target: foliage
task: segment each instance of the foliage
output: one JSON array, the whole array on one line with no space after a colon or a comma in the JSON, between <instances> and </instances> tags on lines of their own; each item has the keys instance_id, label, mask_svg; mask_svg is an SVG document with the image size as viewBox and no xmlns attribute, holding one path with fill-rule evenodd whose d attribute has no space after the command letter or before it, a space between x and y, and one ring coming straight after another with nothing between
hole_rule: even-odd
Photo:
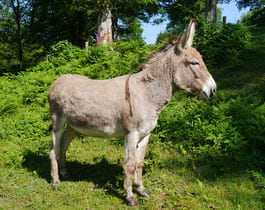
<instances>
[{"instance_id":1,"label":"foliage","mask_svg":"<svg viewBox=\"0 0 265 210\"><path fill-rule=\"evenodd\" d=\"M27 27L29 19L27 18L28 12L28 1L20 0L12 1L14 0L5 0L0 2L0 66L0 76L4 73L16 73L22 70L28 66L34 64L39 61L41 56L43 56L43 48L37 43L32 43L30 39L32 39L29 34Z\"/></svg>"},{"instance_id":2,"label":"foliage","mask_svg":"<svg viewBox=\"0 0 265 210\"><path fill-rule=\"evenodd\" d=\"M61 0L55 1L35 0L5 0L0 2L0 74L10 72L15 73L20 71L44 58L49 48L60 41L67 40L73 44L80 47L84 47L86 40L91 45L95 42L95 38L97 33L98 17L102 12L103 1L92 0L88 1L73 1ZM158 6L157 0L136 1L118 1L105 1L111 5L113 28L113 33L115 40L142 40L141 34L142 30L140 25L140 21L148 22L151 17L157 14Z\"/></svg>"},{"instance_id":3,"label":"foliage","mask_svg":"<svg viewBox=\"0 0 265 210\"><path fill-rule=\"evenodd\" d=\"M265 112L263 98L258 98L258 96L250 96L246 95L242 92L240 97L236 97L227 93L224 95L219 94L211 102L207 103L191 98L184 100L180 96L170 103L168 107L164 112L159 121L159 125L156 130L156 133L162 141L167 141L169 140L176 143L176 148L181 152L185 154L190 153L194 155L203 155L211 157L228 156L238 157L242 158L241 154L252 149L263 154L264 150L260 147L264 142L264 116ZM184 101L181 103L178 101Z\"/></svg>"},{"instance_id":4,"label":"foliage","mask_svg":"<svg viewBox=\"0 0 265 210\"><path fill-rule=\"evenodd\" d=\"M254 9L249 12L242 18L242 22L247 25L251 27L265 27L265 6L264 8L258 9Z\"/></svg>"},{"instance_id":5,"label":"foliage","mask_svg":"<svg viewBox=\"0 0 265 210\"><path fill-rule=\"evenodd\" d=\"M143 41L142 34L143 30L141 27L140 21L138 20L134 17L130 17L128 18L123 18L122 24L120 24L119 29L118 39L121 40L127 40L125 41L136 40Z\"/></svg>"},{"instance_id":6,"label":"foliage","mask_svg":"<svg viewBox=\"0 0 265 210\"><path fill-rule=\"evenodd\" d=\"M251 35L247 27L241 24L227 24L223 25L219 24L203 24L198 31L195 38L195 46L203 56L206 63L209 68L218 68L220 69L224 68L228 68L237 64L244 56L245 51L247 47L250 42Z\"/></svg>"},{"instance_id":7,"label":"foliage","mask_svg":"<svg viewBox=\"0 0 265 210\"><path fill-rule=\"evenodd\" d=\"M261 145L265 144L263 137L264 135L264 117L265 111L264 107L262 89L251 87L246 90L228 93L223 91L212 100L207 102L193 98L187 97L187 94L181 93L176 95L161 116L155 135L160 140L173 142L179 150L185 153L190 152L193 154L202 154L212 156L235 155L247 149L256 149L261 150ZM21 108L25 110L21 116L25 115L28 106L39 107L37 106L48 107L46 97L47 91L52 81L61 74L72 73L81 74L93 79L105 79L125 74L136 72L138 66L148 55L152 51L157 47L153 46L147 46L140 42L120 42L104 47L90 47L88 51L82 50L66 41L62 41L52 47L49 57L49 62L45 61L41 62L37 65L28 69L28 71L17 76L6 76L1 78L1 107L0 112L4 118L10 115L16 114L16 110ZM222 28L217 28L227 33L222 37L227 37L229 31L233 41L232 30L242 34L240 26L229 25ZM218 54L229 64L235 64L233 59L239 59L238 57L234 58L224 54ZM32 126L32 123L41 125L42 117L36 120L26 119ZM45 121L46 125L40 129L40 133L35 132L34 135L39 135L46 129L48 129L48 122ZM46 109L42 109L44 118L48 120L48 114ZM214 40L206 40L209 47L214 44ZM4 137L6 126L2 125L2 137ZM19 125L13 125L18 128L12 132L17 133ZM218 31L215 37L221 39ZM264 80L258 85L263 86ZM216 30L216 28L210 28L210 30ZM233 53L227 50L226 53ZM26 126L23 119L23 126ZM236 110L241 110L240 114ZM26 132L31 132L29 128Z\"/></svg>"},{"instance_id":8,"label":"foliage","mask_svg":"<svg viewBox=\"0 0 265 210\"><path fill-rule=\"evenodd\" d=\"M126 0L126 1L109 0L101 1L94 0L86 1L70 1L60 0L55 2L51 1L47 2L43 0L30 0L31 8L31 13L28 15L31 20L29 27L34 42L39 43L45 46L49 46L62 40L66 40L80 47L83 47L85 41L92 43L95 41L95 35L97 34L98 16L100 16L105 6L109 5L112 14L113 30L113 35L122 39L127 36L134 38L135 33L137 34L136 39L139 38L139 26L136 22L140 20L148 22L149 18L156 14L157 10L157 0L137 1L139 0L130 1Z\"/></svg>"},{"instance_id":9,"label":"foliage","mask_svg":"<svg viewBox=\"0 0 265 210\"><path fill-rule=\"evenodd\" d=\"M90 47L88 52L72 45L66 41L62 41L52 47L49 57L49 62L43 61L37 65L28 69L26 72L20 72L17 76L10 74L0 77L0 125L0 136L1 142L9 141L11 145L16 144L22 147L20 151L15 152L15 157L19 155L25 149L34 142L38 142L38 138L45 136L49 136L49 131L50 121L47 100L47 92L51 84L59 75L67 73L76 73L88 76L97 79L104 79L117 76L122 74L135 72L139 63L143 61L155 47L143 45L141 42L118 42L108 47ZM21 160L15 159L16 165L21 165ZM47 141L40 142L40 144L44 143L47 147Z\"/></svg>"},{"instance_id":10,"label":"foliage","mask_svg":"<svg viewBox=\"0 0 265 210\"><path fill-rule=\"evenodd\" d=\"M231 67L235 67L238 62L244 58L246 51L252 37L249 28L243 24L226 24L224 25L220 23L216 24L210 23L200 23L196 32L194 43L194 45L202 55L208 67L211 71L216 70L231 69ZM159 34L157 40L157 44L162 44L174 37L171 32L167 31Z\"/></svg>"},{"instance_id":11,"label":"foliage","mask_svg":"<svg viewBox=\"0 0 265 210\"><path fill-rule=\"evenodd\" d=\"M161 6L161 7L168 18L170 22L169 23L167 27L170 32L177 33L185 28L189 22L192 18L196 18L198 22L203 23L201 22L205 22L205 1L203 0L195 0L197 1L187 0L174 1L170 0L162 0L161 2L160 0Z\"/></svg>"},{"instance_id":12,"label":"foliage","mask_svg":"<svg viewBox=\"0 0 265 210\"><path fill-rule=\"evenodd\" d=\"M264 5L265 1L263 0L237 0L237 5L239 9L246 8L246 7L250 7L251 9L256 8L260 8L264 7Z\"/></svg>"}]
</instances>

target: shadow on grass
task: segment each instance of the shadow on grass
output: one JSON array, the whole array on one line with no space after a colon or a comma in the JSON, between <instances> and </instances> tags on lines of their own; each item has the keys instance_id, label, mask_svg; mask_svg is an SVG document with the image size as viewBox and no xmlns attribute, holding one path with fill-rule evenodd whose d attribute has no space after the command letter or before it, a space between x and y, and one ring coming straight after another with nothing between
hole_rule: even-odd
<instances>
[{"instance_id":1,"label":"shadow on grass","mask_svg":"<svg viewBox=\"0 0 265 210\"><path fill-rule=\"evenodd\" d=\"M251 171L257 171L265 175L265 159L264 154L262 155L255 154L255 155L250 154L248 155L241 153L236 157L232 155L230 156L218 156L198 155L197 157L185 156L180 159L169 158L163 163L163 167L176 172L176 173L183 174L183 176L187 176L187 174L190 174L198 179L205 180L212 182L225 178L237 177L241 175L245 176ZM181 169L185 168L185 170Z\"/></svg>"},{"instance_id":2,"label":"shadow on grass","mask_svg":"<svg viewBox=\"0 0 265 210\"><path fill-rule=\"evenodd\" d=\"M95 164L81 163L77 161L67 161L67 168L69 175L68 179L62 179L62 181L70 181L74 182L83 181L93 182L97 188L101 188L111 195L117 197L121 199L125 202L123 194L119 192L123 187L122 178L123 180L123 171L122 167L118 164L113 164L109 163L105 157L95 160ZM24 153L23 167L30 171L37 173L40 177L44 179L48 182L51 183L50 168L50 161L48 155L46 154L35 153L29 150Z\"/></svg>"}]
</instances>

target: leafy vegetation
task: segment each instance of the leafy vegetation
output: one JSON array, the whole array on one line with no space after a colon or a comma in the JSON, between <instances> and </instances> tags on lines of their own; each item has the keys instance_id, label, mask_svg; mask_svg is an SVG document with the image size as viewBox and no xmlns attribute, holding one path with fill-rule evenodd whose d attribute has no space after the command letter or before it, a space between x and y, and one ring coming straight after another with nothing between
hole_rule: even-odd
<instances>
[{"instance_id":1,"label":"leafy vegetation","mask_svg":"<svg viewBox=\"0 0 265 210\"><path fill-rule=\"evenodd\" d=\"M210 69L215 68L224 69L228 68L232 68L237 63L245 56L245 52L247 48L250 43L251 35L249 29L245 25L241 24L214 24L210 23L208 24L203 24L198 31L196 38L196 46L203 56L207 63L207 65Z\"/></svg>"},{"instance_id":2,"label":"leafy vegetation","mask_svg":"<svg viewBox=\"0 0 265 210\"><path fill-rule=\"evenodd\" d=\"M142 31L141 26L141 22L145 22L160 23L166 20L168 21L167 31L175 34L186 27L191 18L196 18L199 23L205 23L206 21L215 22L221 18L220 11L217 7L217 3L227 3L231 0L177 0L100 0L102 1L94 0L84 1L76 0L72 1L62 0L53 1L37 0L0 0L0 76L4 73L16 73L24 70L30 66L35 64L44 58L51 46L63 40L66 40L75 45L83 48L88 41L91 46L97 41L105 39L106 34L112 34L113 41L122 40L143 40L141 35ZM254 10L252 18L247 22L263 24L264 16L264 0L236 0L239 9L249 6ZM110 23L109 32L104 32L107 30L99 30L101 17L106 16L107 7L110 11Z\"/></svg>"},{"instance_id":3,"label":"leafy vegetation","mask_svg":"<svg viewBox=\"0 0 265 210\"><path fill-rule=\"evenodd\" d=\"M247 25L253 27L265 27L265 9L263 6L262 8L258 8L254 9L250 12L246 14L243 18L242 22L243 22Z\"/></svg>"},{"instance_id":4,"label":"leafy vegetation","mask_svg":"<svg viewBox=\"0 0 265 210\"><path fill-rule=\"evenodd\" d=\"M81 1L79 0L71 1L59 0L55 1L33 0L0 0L0 75L7 72L14 73L25 70L29 65L33 65L44 57L48 52L51 46L62 40L67 40L76 46L85 47L85 42L89 42L89 46L95 44L99 25L100 16L105 15L103 11L106 6L110 7L111 12L112 30L113 40L143 40L141 35L142 31L140 21L149 22L154 15L158 13L158 0L121 0L100 0Z\"/></svg>"},{"instance_id":5,"label":"leafy vegetation","mask_svg":"<svg viewBox=\"0 0 265 210\"><path fill-rule=\"evenodd\" d=\"M250 44L251 37L250 28L243 24L228 24L216 23L218 24L210 23L200 23L197 32L194 45L203 56L206 63L209 69L214 69L219 71L233 68L236 62L237 63L245 56L246 50ZM159 33L157 40L157 44L166 43L171 39L176 36L169 32Z\"/></svg>"},{"instance_id":6,"label":"leafy vegetation","mask_svg":"<svg viewBox=\"0 0 265 210\"><path fill-rule=\"evenodd\" d=\"M182 91L178 92L162 113L157 127L152 135L145 162L145 183L152 195L151 199L138 198L139 208L152 209L168 208L173 209L204 209L208 208L231 209L260 209L264 208L265 192L265 176L264 172L265 156L265 97L264 93L265 69L264 32L256 29L253 38L249 37L248 43L244 48L244 56L231 57L226 66L226 72L216 69L212 72L218 84L218 93L212 100L204 101ZM118 42L106 47L90 47L87 52L72 45L67 40L53 45L48 61L43 61L16 75L10 74L0 77L0 208L10 209L19 208L63 208L126 209L122 187L123 177L122 167L123 161L123 139L103 139L91 138L80 135L75 139L69 149L67 167L70 173L70 178L64 181L58 189L54 190L50 184L48 151L50 143L50 120L47 101L47 92L52 82L59 76L66 73L76 73L96 79L105 79L137 71L138 65L144 61L152 51L156 50L158 46L146 45L141 42ZM239 26L229 26L223 30L227 33L240 33L245 30ZM203 43L209 47L215 44L213 40L207 41L207 37L197 41ZM230 54L229 49L222 45L223 49L227 49L221 56L227 60L226 54L233 55L234 51ZM206 62L211 63L211 56L205 51ZM241 47L242 40L239 38L235 45ZM218 49L211 50L216 53Z\"/></svg>"}]
</instances>

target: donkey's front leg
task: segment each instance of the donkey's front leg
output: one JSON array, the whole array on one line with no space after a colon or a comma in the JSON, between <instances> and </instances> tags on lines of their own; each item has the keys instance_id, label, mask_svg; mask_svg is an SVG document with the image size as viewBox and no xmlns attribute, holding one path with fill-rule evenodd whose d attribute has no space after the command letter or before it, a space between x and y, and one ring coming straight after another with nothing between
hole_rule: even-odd
<instances>
[{"instance_id":1,"label":"donkey's front leg","mask_svg":"<svg viewBox=\"0 0 265 210\"><path fill-rule=\"evenodd\" d=\"M135 202L134 197L132 190L133 179L134 177L136 166L136 151L137 143L139 140L139 133L136 131L132 131L126 136L125 141L125 164L124 168L125 174L124 187L126 194L126 198L128 202L128 205L133 206L135 206Z\"/></svg>"},{"instance_id":2,"label":"donkey's front leg","mask_svg":"<svg viewBox=\"0 0 265 210\"><path fill-rule=\"evenodd\" d=\"M146 197L150 197L149 193L146 190L143 185L142 177L142 173L143 169L144 159L146 148L148 144L150 134L147 136L146 136L142 139L141 140L137 145L136 158L136 165L135 178L134 182L136 186L136 190L138 191L141 196Z\"/></svg>"}]
</instances>

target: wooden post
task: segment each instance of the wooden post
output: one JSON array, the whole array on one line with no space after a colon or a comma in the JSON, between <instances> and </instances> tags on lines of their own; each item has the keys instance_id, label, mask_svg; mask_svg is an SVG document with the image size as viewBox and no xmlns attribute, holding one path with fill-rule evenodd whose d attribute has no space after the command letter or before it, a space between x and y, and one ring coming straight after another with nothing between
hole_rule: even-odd
<instances>
[{"instance_id":1,"label":"wooden post","mask_svg":"<svg viewBox=\"0 0 265 210\"><path fill-rule=\"evenodd\" d=\"M88 45L89 47L88 42L89 41L86 41L85 44L85 51L88 51Z\"/></svg>"},{"instance_id":2,"label":"wooden post","mask_svg":"<svg viewBox=\"0 0 265 210\"><path fill-rule=\"evenodd\" d=\"M225 26L227 19L227 17L225 16L223 16L223 23Z\"/></svg>"},{"instance_id":3,"label":"wooden post","mask_svg":"<svg viewBox=\"0 0 265 210\"><path fill-rule=\"evenodd\" d=\"M45 57L45 61L48 62L49 62L49 56L47 54Z\"/></svg>"}]
</instances>

